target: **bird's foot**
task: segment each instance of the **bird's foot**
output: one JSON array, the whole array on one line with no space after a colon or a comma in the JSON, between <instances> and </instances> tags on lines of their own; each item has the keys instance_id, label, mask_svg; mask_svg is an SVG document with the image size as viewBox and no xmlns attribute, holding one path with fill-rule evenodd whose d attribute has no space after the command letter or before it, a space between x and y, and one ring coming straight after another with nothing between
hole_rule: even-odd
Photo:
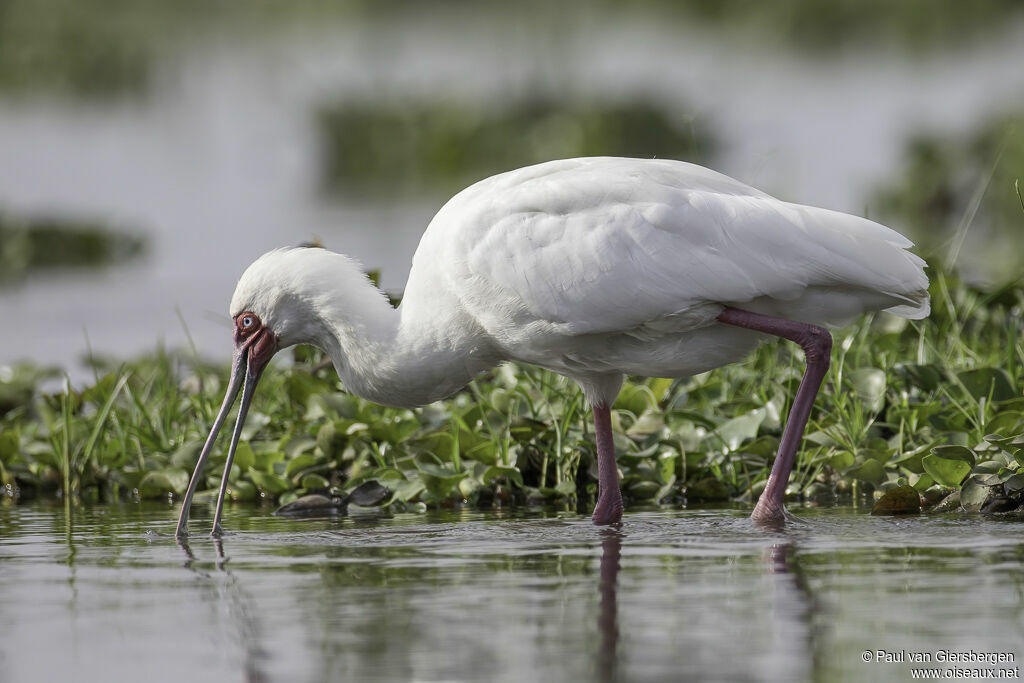
<instances>
[{"instance_id":1,"label":"bird's foot","mask_svg":"<svg viewBox=\"0 0 1024 683\"><path fill-rule=\"evenodd\" d=\"M613 496L600 496L596 505L592 516L592 520L595 525L608 525L616 523L620 521L623 513L623 506L621 495Z\"/></svg>"},{"instance_id":2,"label":"bird's foot","mask_svg":"<svg viewBox=\"0 0 1024 683\"><path fill-rule=\"evenodd\" d=\"M769 501L763 495L758 501L752 513L751 518L758 526L768 530L777 530L784 527L787 519L788 514L783 503L779 502Z\"/></svg>"}]
</instances>

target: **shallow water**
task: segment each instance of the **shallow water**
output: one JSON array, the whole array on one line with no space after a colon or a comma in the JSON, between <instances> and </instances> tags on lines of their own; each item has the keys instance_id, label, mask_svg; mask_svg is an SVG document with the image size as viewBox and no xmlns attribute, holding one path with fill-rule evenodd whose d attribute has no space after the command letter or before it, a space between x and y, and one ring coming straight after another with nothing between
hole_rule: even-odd
<instances>
[{"instance_id":1,"label":"shallow water","mask_svg":"<svg viewBox=\"0 0 1024 683\"><path fill-rule=\"evenodd\" d=\"M568 513L432 512L301 521L272 518L266 510L234 507L226 516L227 536L218 543L204 535L210 519L195 519L191 544L181 548L172 537L176 509L165 505L93 506L66 516L63 508L35 504L0 508L0 667L6 680L442 680L547 681L570 680L910 680L910 663L862 662L864 651L935 653L940 650L1010 653L1016 661L1008 664L931 664L935 667L1014 668L1024 655L1024 523L964 516L877 518L847 509L799 511L801 519L782 532L762 531L737 510L688 510L629 514L619 530L597 529L585 518Z\"/></svg>"}]
</instances>

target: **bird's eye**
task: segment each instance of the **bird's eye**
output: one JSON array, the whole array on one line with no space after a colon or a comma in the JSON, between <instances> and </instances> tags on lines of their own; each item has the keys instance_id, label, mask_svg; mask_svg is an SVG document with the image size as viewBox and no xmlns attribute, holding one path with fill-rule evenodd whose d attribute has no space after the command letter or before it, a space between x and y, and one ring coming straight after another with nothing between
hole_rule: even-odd
<instances>
[{"instance_id":1,"label":"bird's eye","mask_svg":"<svg viewBox=\"0 0 1024 683\"><path fill-rule=\"evenodd\" d=\"M239 315L236 319L236 324L242 331L250 331L256 329L260 323L259 318L254 314L246 312Z\"/></svg>"}]
</instances>

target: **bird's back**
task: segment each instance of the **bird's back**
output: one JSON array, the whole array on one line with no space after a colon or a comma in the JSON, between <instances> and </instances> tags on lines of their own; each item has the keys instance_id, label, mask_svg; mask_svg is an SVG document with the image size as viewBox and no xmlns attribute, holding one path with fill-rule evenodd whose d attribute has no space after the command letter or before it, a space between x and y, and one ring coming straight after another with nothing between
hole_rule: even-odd
<instances>
[{"instance_id":1,"label":"bird's back","mask_svg":"<svg viewBox=\"0 0 1024 683\"><path fill-rule=\"evenodd\" d=\"M624 335L637 340L655 340L709 325L725 304L812 323L840 323L868 310L885 309L908 318L926 317L929 306L923 260L906 250L912 242L885 226L857 216L784 202L723 175L695 165L677 161L610 158L584 158L549 162L488 178L459 193L440 210L423 237L413 262L406 296L449 296L502 346L511 347L599 335Z\"/></svg>"}]
</instances>

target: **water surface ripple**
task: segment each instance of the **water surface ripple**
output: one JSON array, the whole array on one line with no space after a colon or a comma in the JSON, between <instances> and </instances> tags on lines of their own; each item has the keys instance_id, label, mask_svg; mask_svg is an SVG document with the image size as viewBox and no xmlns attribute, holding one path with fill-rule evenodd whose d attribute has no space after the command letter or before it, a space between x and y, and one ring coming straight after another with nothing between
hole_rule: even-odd
<instances>
[{"instance_id":1,"label":"water surface ripple","mask_svg":"<svg viewBox=\"0 0 1024 683\"><path fill-rule=\"evenodd\" d=\"M225 539L216 542L203 534L209 520L195 519L191 543L180 547L172 537L175 510L165 505L98 506L72 510L37 504L0 507L0 667L6 680L243 680L247 681L408 680L426 681L909 680L911 663L863 662L864 651L915 652L968 651L1013 653L1018 667L1024 652L1024 526L1019 520L959 515L879 519L851 509L800 510L798 519L782 531L762 531L739 510L682 510L632 513L618 529L595 529L584 516L551 512L437 512L298 521L271 517L265 509L234 508L227 517Z\"/></svg>"}]
</instances>

